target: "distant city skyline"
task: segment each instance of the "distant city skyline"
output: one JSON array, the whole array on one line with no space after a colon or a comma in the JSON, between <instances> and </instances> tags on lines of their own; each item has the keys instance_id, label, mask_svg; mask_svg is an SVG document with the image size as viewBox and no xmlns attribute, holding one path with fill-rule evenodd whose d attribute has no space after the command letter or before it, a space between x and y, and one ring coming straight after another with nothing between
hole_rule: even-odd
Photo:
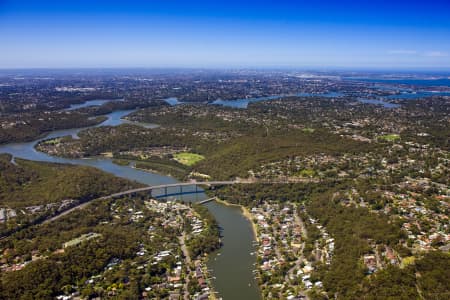
<instances>
[{"instance_id":1,"label":"distant city skyline","mask_svg":"<svg viewBox=\"0 0 450 300\"><path fill-rule=\"evenodd\" d=\"M131 67L154 68L175 67L196 68L338 68L379 69L427 69L450 70L450 1L396 1L392 3L376 0L369 3L350 1L279 1L148 1L16 1L0 0L0 68L126 68Z\"/></svg>"}]
</instances>

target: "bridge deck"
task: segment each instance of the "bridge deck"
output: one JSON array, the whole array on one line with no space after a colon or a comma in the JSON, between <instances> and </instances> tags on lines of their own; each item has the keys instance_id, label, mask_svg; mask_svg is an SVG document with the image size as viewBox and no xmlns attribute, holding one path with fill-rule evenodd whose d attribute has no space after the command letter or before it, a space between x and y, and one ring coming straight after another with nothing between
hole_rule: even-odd
<instances>
[{"instance_id":1,"label":"bridge deck","mask_svg":"<svg viewBox=\"0 0 450 300\"><path fill-rule=\"evenodd\" d=\"M102 199L112 198L117 197L119 197L136 193L154 190L155 189L163 189L173 187L193 186L204 185L230 185L240 183L248 183L250 182L240 181L207 181L203 182L191 182L179 183L167 184L138 188L122 192L117 193L102 197Z\"/></svg>"}]
</instances>

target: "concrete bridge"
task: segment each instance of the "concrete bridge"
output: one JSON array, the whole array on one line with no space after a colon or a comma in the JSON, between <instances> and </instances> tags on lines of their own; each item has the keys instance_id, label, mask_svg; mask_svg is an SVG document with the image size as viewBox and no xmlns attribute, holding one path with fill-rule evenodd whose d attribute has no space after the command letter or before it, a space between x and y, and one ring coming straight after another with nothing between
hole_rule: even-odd
<instances>
[{"instance_id":1,"label":"concrete bridge","mask_svg":"<svg viewBox=\"0 0 450 300\"><path fill-rule=\"evenodd\" d=\"M165 190L161 195L153 195L154 198L163 198L165 197L199 193L203 192L203 190L197 188L200 186L218 186L223 185L246 184L258 183L271 184L281 184L305 182L317 182L317 179L303 179L291 180L287 179L283 180L261 180L237 179L239 180L225 181L195 181L166 184L142 187L121 192L102 197L100 199L116 198L128 195L134 195L138 193L145 192L151 193L155 190ZM180 188L175 192L169 192L169 188L176 188ZM183 189L184 187L188 187L190 186L194 186L195 190L188 189L190 190Z\"/></svg>"},{"instance_id":2,"label":"concrete bridge","mask_svg":"<svg viewBox=\"0 0 450 300\"><path fill-rule=\"evenodd\" d=\"M129 195L133 195L144 192L152 193L155 190L164 190L164 194L153 196L156 198L162 198L172 196L182 195L187 194L200 193L204 191L198 189L199 186L204 186L227 185L251 183L254 182L243 180L236 180L234 181L196 181L176 183L159 185L144 187L121 192L102 197L99 199L117 198ZM170 193L168 188L176 188L179 187L178 191ZM195 190L183 190L184 187L189 187L194 185Z\"/></svg>"},{"instance_id":3,"label":"concrete bridge","mask_svg":"<svg viewBox=\"0 0 450 300\"><path fill-rule=\"evenodd\" d=\"M284 184L292 182L288 180L277 181L261 180L247 180L239 179L241 180L227 181L195 181L149 186L129 190L94 199L89 200L67 210L58 213L46 219L37 221L33 225L40 224L44 222L51 222L58 219L64 215L69 213L77 209L80 209L86 206L92 201L98 199L104 199L117 198L128 195L134 195L141 192L146 192L151 193L155 190L160 189L164 189L164 194L155 196L152 197L157 198L164 198L164 197L203 192L203 190L199 190L197 186L214 186L240 184L250 184L254 183L275 184L283 183ZM168 193L168 188L179 187L179 191L175 193ZM214 197L198 202L200 205L217 199ZM195 186L195 190L183 191L183 187L187 187L189 186ZM28 227L28 225L13 231L16 232ZM0 240L11 234L11 233L4 236L0 236ZM306 182L306 180L300 181L292 181L295 182ZM312 182L312 180L308 180L308 182Z\"/></svg>"},{"instance_id":4,"label":"concrete bridge","mask_svg":"<svg viewBox=\"0 0 450 300\"><path fill-rule=\"evenodd\" d=\"M196 193L200 193L204 191L198 190L198 186L203 185L203 186L222 185L228 185L242 183L252 183L249 181L212 181L210 182L189 182L168 184L152 186L138 188L105 196L88 201L71 208L38 223L46 223L51 222L58 219L63 216L75 210L84 208L92 201L99 199L119 198L123 196L129 195L133 195L137 193L143 192L147 192L151 193L155 189L165 189L165 194L159 195L153 198L161 198L178 195ZM172 187L180 187L182 194L178 193L168 194L167 189ZM216 197L213 197L197 202L199 204L204 204L216 200ZM183 192L182 188L188 186L194 186L196 187L195 191L187 191ZM5 237L0 237L0 240L4 238Z\"/></svg>"}]
</instances>

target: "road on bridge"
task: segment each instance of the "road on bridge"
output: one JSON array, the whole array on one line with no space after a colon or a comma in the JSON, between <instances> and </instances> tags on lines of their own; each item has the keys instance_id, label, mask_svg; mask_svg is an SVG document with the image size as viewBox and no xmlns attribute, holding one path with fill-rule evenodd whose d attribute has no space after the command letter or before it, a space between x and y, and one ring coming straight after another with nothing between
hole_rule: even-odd
<instances>
[{"instance_id":1,"label":"road on bridge","mask_svg":"<svg viewBox=\"0 0 450 300\"><path fill-rule=\"evenodd\" d=\"M51 222L56 220L69 213L75 210L84 208L89 203L95 200L114 198L141 192L150 191L157 189L163 189L172 187L193 186L202 186L223 185L246 184L258 183L271 184L280 184L293 183L290 180L280 181L250 180L240 179L239 180L227 181L194 181L150 186L143 187L112 194L98 198L92 199L82 203L67 210L62 211L57 214L50 217L39 222L34 224L34 225ZM19 231L25 229L26 227L19 229ZM0 238L1 240L7 236L0 237ZM207 202L211 201L211 199L207 199Z\"/></svg>"},{"instance_id":2,"label":"road on bridge","mask_svg":"<svg viewBox=\"0 0 450 300\"><path fill-rule=\"evenodd\" d=\"M42 221L42 223L47 223L52 222L66 215L75 210L84 208L91 202L98 199L101 200L120 197L136 193L147 191L151 191L154 189L158 189L174 187L182 186L203 185L227 185L245 183L252 183L248 181L212 181L210 182L191 182L168 184L162 185L150 186L129 190L122 192L116 193L98 198L93 199L79 204ZM211 201L215 199L215 197L213 198L207 199L199 202L199 204L203 204Z\"/></svg>"},{"instance_id":3,"label":"road on bridge","mask_svg":"<svg viewBox=\"0 0 450 300\"><path fill-rule=\"evenodd\" d=\"M207 181L201 182L193 181L191 182L177 183L160 185L138 188L117 193L102 197L99 199L105 199L124 196L127 195L141 192L150 191L157 189L163 189L173 187L194 186L207 185L205 186L220 185L230 185L237 184L254 183L250 181L237 180L235 181Z\"/></svg>"}]
</instances>

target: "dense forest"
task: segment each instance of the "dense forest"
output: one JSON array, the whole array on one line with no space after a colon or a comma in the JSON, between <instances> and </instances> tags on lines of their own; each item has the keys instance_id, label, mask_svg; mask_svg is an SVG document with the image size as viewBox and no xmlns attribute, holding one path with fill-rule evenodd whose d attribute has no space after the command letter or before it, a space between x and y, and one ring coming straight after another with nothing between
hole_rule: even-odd
<instances>
[{"instance_id":1,"label":"dense forest","mask_svg":"<svg viewBox=\"0 0 450 300\"><path fill-rule=\"evenodd\" d=\"M260 125L254 118L266 118L265 114L258 112L244 120L238 117L236 121L226 121L210 114L217 113L241 113L232 110L219 108L207 108L206 115L196 115L198 108L194 106L186 106L180 112L164 107L156 111L157 116L147 116L144 112L153 112L153 110L142 110L127 118L135 121L155 123L161 122L162 126L155 129L145 129L139 126L129 124L125 124L115 127L108 127L92 128L79 133L80 139L65 138L60 141L60 145L54 151L59 155L77 157L92 156L111 151L116 158L126 158L119 152L150 149L157 147L184 147L205 156L204 160L191 167L190 170L210 175L214 179L227 179L237 177L249 177L249 171L256 169L263 163L303 155L318 154L340 155L344 153L363 153L378 146L340 137L321 128L311 131L286 127L278 124ZM155 169L162 163L148 158L142 162L155 163Z\"/></svg>"},{"instance_id":2,"label":"dense forest","mask_svg":"<svg viewBox=\"0 0 450 300\"><path fill-rule=\"evenodd\" d=\"M254 170L262 164L279 159L283 159L300 155L306 155L316 153L324 153L337 154L345 152L361 152L367 150L367 145L353 141L346 140L337 136L318 131L312 134L306 133L300 130L283 130L271 132L269 136L247 136L235 139L223 145L219 145L206 154L206 159L199 163L196 167L200 172L211 175L213 178L224 179L236 177L249 177L249 170Z\"/></svg>"},{"instance_id":3,"label":"dense forest","mask_svg":"<svg viewBox=\"0 0 450 300\"><path fill-rule=\"evenodd\" d=\"M309 214L318 219L327 229L336 241L335 254L330 265L319 270L318 276L323 282L329 295L336 295L340 298L345 299L352 299L359 288L360 284L364 278L365 269L360 262L362 255L370 251L369 240L377 244L384 244L396 247L402 247L398 244L401 239L407 237L401 232L399 224L393 224L387 216L379 215L369 212L366 208L352 207L344 207L337 201L332 200L332 190L312 194L307 201L306 208Z\"/></svg>"},{"instance_id":4,"label":"dense forest","mask_svg":"<svg viewBox=\"0 0 450 300\"><path fill-rule=\"evenodd\" d=\"M194 210L199 214L200 218L206 222L206 230L199 235L193 237L187 241L187 245L191 256L195 257L213 252L215 250L219 249L220 245L220 234L219 227L217 222L209 210L205 206L197 204L193 204Z\"/></svg>"},{"instance_id":5,"label":"dense forest","mask_svg":"<svg viewBox=\"0 0 450 300\"><path fill-rule=\"evenodd\" d=\"M111 175L91 167L67 165L31 161L15 158L14 163L11 162L11 155L0 155L0 201L1 205L11 208L22 208L35 205L43 205L67 199L78 199L83 201L114 193L115 192L129 189L139 185Z\"/></svg>"},{"instance_id":6,"label":"dense forest","mask_svg":"<svg viewBox=\"0 0 450 300\"><path fill-rule=\"evenodd\" d=\"M67 165L30 161L16 158L12 163L10 155L2 154L0 158L0 208L7 208L12 215L5 219L1 227L1 235L43 220L56 213L60 212L80 203L116 192L129 189L141 185L111 175L91 167Z\"/></svg>"},{"instance_id":7,"label":"dense forest","mask_svg":"<svg viewBox=\"0 0 450 300\"><path fill-rule=\"evenodd\" d=\"M128 159L127 162L132 161L136 168L142 169L153 172L168 175L172 177L176 178L180 180L184 180L188 176L190 169L188 166L179 163L174 160L167 157L162 158L157 156L152 156L144 160L134 161L136 159L133 157L122 155L117 155L117 157Z\"/></svg>"},{"instance_id":8,"label":"dense forest","mask_svg":"<svg viewBox=\"0 0 450 300\"><path fill-rule=\"evenodd\" d=\"M92 118L87 114L76 112L45 112L43 113L34 113L22 114L15 116L11 116L0 119L2 123L8 124L0 129L0 144L4 143L30 141L36 139L44 134L54 130L88 127L98 124L106 119L103 117L98 117Z\"/></svg>"},{"instance_id":9,"label":"dense forest","mask_svg":"<svg viewBox=\"0 0 450 300\"><path fill-rule=\"evenodd\" d=\"M223 186L219 188L213 188L207 191L208 194L216 196L220 199L226 200L227 202L240 205L251 208L266 201L272 201L287 202L287 201L300 203L304 201L306 196L310 194L313 190L317 190L320 185L312 183L305 184L301 183L283 184L257 184L238 184L227 186Z\"/></svg>"},{"instance_id":10,"label":"dense forest","mask_svg":"<svg viewBox=\"0 0 450 300\"><path fill-rule=\"evenodd\" d=\"M404 268L390 267L384 270L372 277L367 279L363 282L362 289L357 295L362 299L403 299L429 299L444 300L450 298L450 279L448 272L450 265L450 254L438 251L433 251L425 254L413 264L408 265Z\"/></svg>"}]
</instances>

